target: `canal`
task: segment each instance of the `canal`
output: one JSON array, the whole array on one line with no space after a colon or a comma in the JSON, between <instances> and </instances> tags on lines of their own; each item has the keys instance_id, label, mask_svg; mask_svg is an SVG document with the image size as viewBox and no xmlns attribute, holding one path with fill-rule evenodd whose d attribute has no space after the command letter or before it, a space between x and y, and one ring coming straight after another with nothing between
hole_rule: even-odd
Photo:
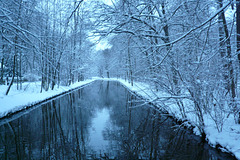
<instances>
[{"instance_id":1,"label":"canal","mask_svg":"<svg viewBox=\"0 0 240 160\"><path fill-rule=\"evenodd\" d=\"M123 159L158 159L201 160L234 159L231 155L224 153L212 148L206 143L201 142L200 137L193 135L190 131L177 127L175 122L172 119L157 112L148 105L142 100L133 95L118 82L96 81L90 85L76 91L67 94L40 106L30 111L22 112L17 115L0 122L0 159Z\"/></svg>"}]
</instances>

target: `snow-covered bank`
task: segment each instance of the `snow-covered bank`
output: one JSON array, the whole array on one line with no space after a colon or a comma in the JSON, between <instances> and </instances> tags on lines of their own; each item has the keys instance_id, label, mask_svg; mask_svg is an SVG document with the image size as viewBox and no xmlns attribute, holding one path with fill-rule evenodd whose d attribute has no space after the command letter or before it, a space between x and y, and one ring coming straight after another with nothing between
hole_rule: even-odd
<instances>
[{"instance_id":1,"label":"snow-covered bank","mask_svg":"<svg viewBox=\"0 0 240 160\"><path fill-rule=\"evenodd\" d=\"M222 146L224 148L219 148L223 151L229 152L235 155L237 159L240 159L240 125L235 123L234 118L231 114L228 118L224 119L222 128L223 128L221 132L218 132L218 130L213 119L208 115L205 115L204 118L205 127L204 130L205 131L207 140L211 146L216 147ZM174 105L174 101L165 101L165 104L161 103L158 99L163 99L169 96L168 94L160 91L154 91L151 86L145 83L138 82L134 82L133 86L125 80L121 79L111 78L112 79L96 78L94 79L117 81L121 83L132 91L136 93L142 97L146 99L157 106L164 106L165 111L166 110L175 117L179 119L181 118L181 114L179 111L179 109L175 103ZM184 102L187 108L186 113L187 116L187 120L193 125L197 124L197 119L196 114L193 113L195 112L191 112L192 108L192 102L188 100L184 100ZM193 131L197 134L200 134L196 126Z\"/></svg>"},{"instance_id":2,"label":"snow-covered bank","mask_svg":"<svg viewBox=\"0 0 240 160\"><path fill-rule=\"evenodd\" d=\"M39 93L40 89L40 82L32 83L23 83L23 90L16 90L16 86L13 86L8 96L4 96L7 86L0 86L0 117L16 111L20 110L26 106L40 102L46 99L60 94L79 87L97 80L117 81L121 83L130 90L136 93L149 101L153 103L157 106L162 106L171 114L178 118L181 118L181 114L179 113L179 109L176 104L172 103L175 101L165 101L164 105L158 99L169 97L168 94L160 91L156 92L151 86L145 83L138 82L134 82L133 86L125 80L113 78L109 79L97 78L92 78L94 79L76 83L70 86L62 86L52 91L50 90L47 92ZM205 126L204 130L209 144L215 147L219 144L226 149L226 151L233 153L240 160L240 125L235 124L233 116L228 116L230 117L224 119L222 132L218 132L216 127L212 118L207 115L204 118ZM184 103L190 106L186 106L186 110L187 118L193 125L196 124L196 119L194 112L190 112L192 105L190 101L185 100ZM198 134L196 127L195 133Z\"/></svg>"},{"instance_id":3,"label":"snow-covered bank","mask_svg":"<svg viewBox=\"0 0 240 160\"><path fill-rule=\"evenodd\" d=\"M29 82L23 83L22 90L17 90L16 84L13 85L9 93L6 97L5 93L7 89L7 85L0 85L0 118L6 116L7 114L15 112L21 110L25 107L45 100L54 96L56 96L69 91L75 88L77 88L90 83L94 81L94 80L90 79L92 80L87 80L75 83L69 86L65 86L55 87L55 89L54 90L44 91L40 94L41 82Z\"/></svg>"}]
</instances>

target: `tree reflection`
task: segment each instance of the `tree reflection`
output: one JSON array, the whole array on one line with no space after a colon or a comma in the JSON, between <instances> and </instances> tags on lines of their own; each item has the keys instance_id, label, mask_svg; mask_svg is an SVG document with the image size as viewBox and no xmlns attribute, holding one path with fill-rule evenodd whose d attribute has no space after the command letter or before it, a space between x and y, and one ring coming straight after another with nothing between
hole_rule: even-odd
<instances>
[{"instance_id":1,"label":"tree reflection","mask_svg":"<svg viewBox=\"0 0 240 160\"><path fill-rule=\"evenodd\" d=\"M210 148L207 144L203 144L199 138L191 134L187 130L174 128L175 123L171 119L148 106L143 104L143 102L129 92L117 82L99 82L92 85L61 97L43 105L32 111L28 114L23 115L19 118L11 121L0 126L0 159L153 159L222 159L232 159L226 154L220 154ZM108 145L103 151L99 152L89 145L90 137L89 129L93 125L92 119L103 109L107 109L110 118L102 132L103 139L108 141Z\"/></svg>"}]
</instances>

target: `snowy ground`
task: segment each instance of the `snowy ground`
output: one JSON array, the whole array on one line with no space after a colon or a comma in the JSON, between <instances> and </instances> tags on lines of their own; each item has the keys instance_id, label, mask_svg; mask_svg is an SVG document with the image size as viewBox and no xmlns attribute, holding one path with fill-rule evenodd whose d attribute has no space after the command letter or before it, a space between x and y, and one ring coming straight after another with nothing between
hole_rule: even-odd
<instances>
[{"instance_id":1,"label":"snowy ground","mask_svg":"<svg viewBox=\"0 0 240 160\"><path fill-rule=\"evenodd\" d=\"M0 85L0 117L2 117L8 114L22 109L26 106L28 106L52 97L68 91L75 88L82 86L89 83L93 82L95 80L85 80L87 81L78 82L70 86L60 86L58 89L56 86L54 90L44 91L40 94L41 82L29 82L23 83L22 90L17 90L17 88L15 84L13 84L9 93L6 97L5 93L7 89L7 85Z\"/></svg>"},{"instance_id":2,"label":"snowy ground","mask_svg":"<svg viewBox=\"0 0 240 160\"><path fill-rule=\"evenodd\" d=\"M164 103L166 104L162 104L156 100L160 97L169 97L166 93L158 91L158 92L152 90L150 86L146 83L134 82L134 86L122 79L113 79L93 78L93 79L80 82L74 84L70 86L60 86L59 88L55 88L55 90L50 90L47 92L40 93L40 82L24 83L23 86L23 90L16 90L16 86L12 86L11 90L8 96L4 96L7 86L0 86L0 118L8 114L8 113L20 110L26 106L39 102L72 89L92 82L95 80L107 80L118 81L122 83L123 85L144 98L153 103L160 106L164 106L167 111L171 114L178 118L182 116L179 114L179 109L176 104L169 102ZM222 146L228 151L232 152L240 160L240 125L235 124L233 116L229 116L229 118L225 118L223 125L223 130L219 133L213 121L210 117L206 116L204 117L206 127L204 129L207 135L207 139L210 145L214 147L218 144ZM187 112L187 118L194 126L196 119L195 115L191 112ZM190 110L192 105L190 101L184 101L185 105L187 103ZM195 133L198 134L198 130L196 128Z\"/></svg>"}]
</instances>

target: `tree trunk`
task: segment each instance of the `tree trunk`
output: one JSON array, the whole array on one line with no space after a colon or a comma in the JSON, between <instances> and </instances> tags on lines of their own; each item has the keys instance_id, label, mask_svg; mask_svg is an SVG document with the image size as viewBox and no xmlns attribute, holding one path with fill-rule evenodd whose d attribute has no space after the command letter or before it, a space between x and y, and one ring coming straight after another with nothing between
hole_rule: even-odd
<instances>
[{"instance_id":1,"label":"tree trunk","mask_svg":"<svg viewBox=\"0 0 240 160\"><path fill-rule=\"evenodd\" d=\"M22 90L22 53L20 53L19 62L19 78L20 86L20 90Z\"/></svg>"},{"instance_id":2,"label":"tree trunk","mask_svg":"<svg viewBox=\"0 0 240 160\"><path fill-rule=\"evenodd\" d=\"M132 86L133 86L133 81L132 72L133 74L132 67L131 56L132 58L131 54L130 49L130 43L131 37L129 37L128 42L128 62L129 76L129 80Z\"/></svg>"},{"instance_id":3,"label":"tree trunk","mask_svg":"<svg viewBox=\"0 0 240 160\"><path fill-rule=\"evenodd\" d=\"M3 39L3 35L1 38L2 47L1 45L2 49L1 47L2 51L2 53L0 53L2 55L1 58L1 74L0 85L1 83L4 84L4 78L3 80L4 72L4 67L3 69L4 65L3 67L4 63L4 46L3 42L4 44ZM1 31L3 34L3 27Z\"/></svg>"},{"instance_id":4,"label":"tree trunk","mask_svg":"<svg viewBox=\"0 0 240 160\"><path fill-rule=\"evenodd\" d=\"M4 70L3 66L4 62L4 58L2 58L1 61L1 75L0 84L4 84L3 76L4 74Z\"/></svg>"},{"instance_id":5,"label":"tree trunk","mask_svg":"<svg viewBox=\"0 0 240 160\"><path fill-rule=\"evenodd\" d=\"M172 55L170 53L169 56L171 60L171 65L172 79L174 87L173 90L175 90L178 94L180 91L180 90L178 86L178 79L177 75L178 75L176 70L175 67L175 63L176 63ZM165 35L165 39L164 43L168 45L166 45L167 52L171 50L171 47L169 43L170 43L169 27L167 23L163 28L164 33ZM162 2L162 13L165 17L166 16L165 3L166 2ZM165 18L166 20L166 17Z\"/></svg>"},{"instance_id":6,"label":"tree trunk","mask_svg":"<svg viewBox=\"0 0 240 160\"><path fill-rule=\"evenodd\" d=\"M240 66L240 0L236 0L237 5L236 14L236 24L237 28L236 26L237 30L237 52L238 56L239 68ZM240 125L240 112L238 112L238 122Z\"/></svg>"},{"instance_id":7,"label":"tree trunk","mask_svg":"<svg viewBox=\"0 0 240 160\"><path fill-rule=\"evenodd\" d=\"M230 91L232 99L234 100L236 96L235 89L235 85L233 71L232 61L231 44L226 20L224 12L220 13L218 21L219 25L219 31L220 49L221 57L223 58L224 64L223 64L224 69L227 73L224 74L228 91ZM223 4L222 0L218 0L219 4L219 8L222 8ZM225 49L226 48L227 53L226 55ZM224 44L225 43L227 44Z\"/></svg>"},{"instance_id":8,"label":"tree trunk","mask_svg":"<svg viewBox=\"0 0 240 160\"><path fill-rule=\"evenodd\" d=\"M237 30L237 45L238 59L240 65L240 0L236 0L237 5L236 14L236 24L237 28L236 26Z\"/></svg>"},{"instance_id":9,"label":"tree trunk","mask_svg":"<svg viewBox=\"0 0 240 160\"><path fill-rule=\"evenodd\" d=\"M16 62L16 55L14 55L13 66L13 70L12 79L9 86L8 87L6 92L5 95L9 95L8 94L13 84L15 76L15 72Z\"/></svg>"}]
</instances>

